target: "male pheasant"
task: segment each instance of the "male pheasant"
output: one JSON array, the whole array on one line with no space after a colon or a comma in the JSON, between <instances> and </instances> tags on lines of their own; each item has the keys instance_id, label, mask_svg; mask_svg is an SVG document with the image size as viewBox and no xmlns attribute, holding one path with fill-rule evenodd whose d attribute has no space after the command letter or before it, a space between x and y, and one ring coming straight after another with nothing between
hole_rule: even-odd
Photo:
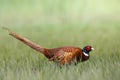
<instances>
[{"instance_id":1,"label":"male pheasant","mask_svg":"<svg viewBox=\"0 0 120 80\"><path fill-rule=\"evenodd\" d=\"M74 47L70 46L62 47L50 49L44 48L37 44L29 40L14 32L13 32L7 28L4 27L4 29L8 31L10 33L8 34L14 37L30 47L35 50L41 53L51 61L53 61L61 65L68 64L73 64L71 63L77 64L77 63L85 61L89 59L89 52L94 49L92 47L88 45L89 46L86 46L82 49L78 47Z\"/></svg>"}]
</instances>

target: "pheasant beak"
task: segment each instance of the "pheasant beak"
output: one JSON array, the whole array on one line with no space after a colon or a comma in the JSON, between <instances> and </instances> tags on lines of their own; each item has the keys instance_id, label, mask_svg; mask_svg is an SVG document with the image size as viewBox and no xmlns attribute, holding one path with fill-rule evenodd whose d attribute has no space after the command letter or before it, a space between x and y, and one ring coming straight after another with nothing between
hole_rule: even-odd
<instances>
[{"instance_id":1,"label":"pheasant beak","mask_svg":"<svg viewBox=\"0 0 120 80\"><path fill-rule=\"evenodd\" d=\"M91 50L96 50L93 48L91 48Z\"/></svg>"}]
</instances>

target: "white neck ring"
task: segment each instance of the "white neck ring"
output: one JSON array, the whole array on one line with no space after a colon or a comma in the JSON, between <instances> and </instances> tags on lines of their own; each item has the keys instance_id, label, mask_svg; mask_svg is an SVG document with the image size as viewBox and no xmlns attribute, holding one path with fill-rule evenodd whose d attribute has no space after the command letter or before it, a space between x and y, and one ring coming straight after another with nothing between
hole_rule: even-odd
<instances>
[{"instance_id":1,"label":"white neck ring","mask_svg":"<svg viewBox=\"0 0 120 80\"><path fill-rule=\"evenodd\" d=\"M87 53L83 52L83 53L85 56L89 56Z\"/></svg>"}]
</instances>

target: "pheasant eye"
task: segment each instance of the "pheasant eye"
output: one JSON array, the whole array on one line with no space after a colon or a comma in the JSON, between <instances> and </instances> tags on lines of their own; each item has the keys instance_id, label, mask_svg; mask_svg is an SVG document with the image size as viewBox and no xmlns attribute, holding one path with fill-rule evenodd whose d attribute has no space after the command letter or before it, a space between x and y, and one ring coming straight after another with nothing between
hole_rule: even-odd
<instances>
[{"instance_id":1,"label":"pheasant eye","mask_svg":"<svg viewBox=\"0 0 120 80\"><path fill-rule=\"evenodd\" d=\"M87 51L91 51L91 47L87 46L86 49Z\"/></svg>"}]
</instances>

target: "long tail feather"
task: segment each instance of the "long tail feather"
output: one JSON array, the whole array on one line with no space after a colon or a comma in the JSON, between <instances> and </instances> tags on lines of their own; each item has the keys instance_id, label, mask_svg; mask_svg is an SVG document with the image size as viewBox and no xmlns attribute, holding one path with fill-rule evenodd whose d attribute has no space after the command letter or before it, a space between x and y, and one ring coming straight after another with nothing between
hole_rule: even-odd
<instances>
[{"instance_id":1,"label":"long tail feather","mask_svg":"<svg viewBox=\"0 0 120 80\"><path fill-rule=\"evenodd\" d=\"M8 28L4 27L1 27L5 30L8 31L9 35L10 35L19 40L33 49L39 52L44 53L45 48L44 48L37 44L33 42L22 36L12 31Z\"/></svg>"}]
</instances>

